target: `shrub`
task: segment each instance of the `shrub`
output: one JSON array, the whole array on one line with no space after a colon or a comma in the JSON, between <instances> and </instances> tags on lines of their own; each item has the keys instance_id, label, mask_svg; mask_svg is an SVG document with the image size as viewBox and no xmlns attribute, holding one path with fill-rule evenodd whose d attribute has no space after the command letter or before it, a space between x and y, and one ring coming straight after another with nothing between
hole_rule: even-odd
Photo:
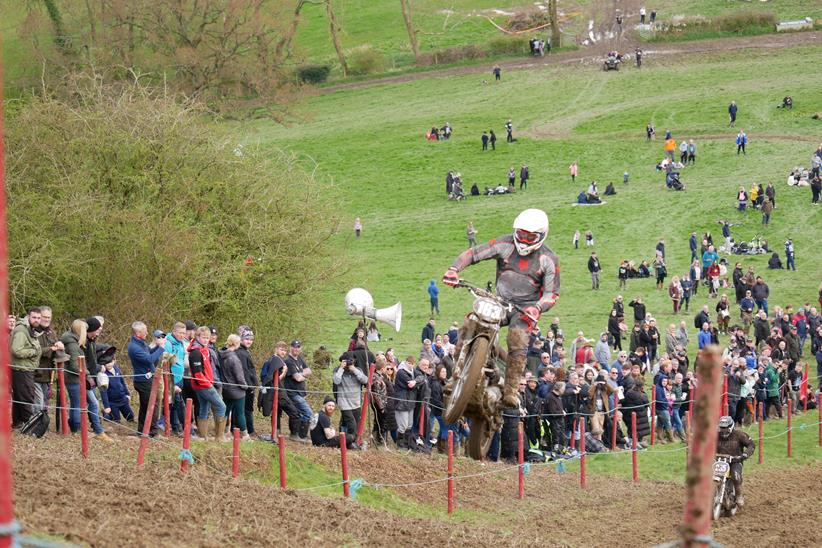
<instances>
[{"instance_id":1,"label":"shrub","mask_svg":"<svg viewBox=\"0 0 822 548\"><path fill-rule=\"evenodd\" d=\"M12 310L19 311L35 304L50 304L61 321L102 313L111 336L124 342L130 323L139 318L153 327L168 327L173 320L189 318L218 325L227 333L242 323L260 327L261 348L270 348L273 337L298 332L306 302L333 271L331 252L325 243L335 229L332 210L322 198L317 184L290 156L259 153L251 147L238 147L235 136L220 133L200 109L177 104L172 98L131 87L113 91L90 86L87 91L77 88L71 103L49 97L34 98L9 120L7 159L10 295Z\"/></svg>"},{"instance_id":2,"label":"shrub","mask_svg":"<svg viewBox=\"0 0 822 548\"><path fill-rule=\"evenodd\" d=\"M492 56L506 55L529 54L528 38L522 36L518 37L504 36L500 36L491 39L487 45L487 50Z\"/></svg>"},{"instance_id":3,"label":"shrub","mask_svg":"<svg viewBox=\"0 0 822 548\"><path fill-rule=\"evenodd\" d=\"M776 27L777 19L774 13L766 12L743 11L728 14L712 19L712 26L717 30L727 32L742 33L747 29L753 27Z\"/></svg>"},{"instance_id":4,"label":"shrub","mask_svg":"<svg viewBox=\"0 0 822 548\"><path fill-rule=\"evenodd\" d=\"M530 10L518 11L509 17L506 24L506 28L513 31L519 31L532 29L550 23L550 14L545 10Z\"/></svg>"},{"instance_id":5,"label":"shrub","mask_svg":"<svg viewBox=\"0 0 822 548\"><path fill-rule=\"evenodd\" d=\"M330 73L331 67L327 65L307 65L298 68L297 75L301 83L319 84L326 81Z\"/></svg>"},{"instance_id":6,"label":"shrub","mask_svg":"<svg viewBox=\"0 0 822 548\"><path fill-rule=\"evenodd\" d=\"M466 45L430 51L421 54L417 60L416 65L422 66L454 63L466 59L478 59L486 56L485 52L479 45Z\"/></svg>"},{"instance_id":7,"label":"shrub","mask_svg":"<svg viewBox=\"0 0 822 548\"><path fill-rule=\"evenodd\" d=\"M350 74L357 75L373 74L385 71L387 64L386 58L369 45L365 45L354 49L349 53L347 58Z\"/></svg>"}]
</instances>

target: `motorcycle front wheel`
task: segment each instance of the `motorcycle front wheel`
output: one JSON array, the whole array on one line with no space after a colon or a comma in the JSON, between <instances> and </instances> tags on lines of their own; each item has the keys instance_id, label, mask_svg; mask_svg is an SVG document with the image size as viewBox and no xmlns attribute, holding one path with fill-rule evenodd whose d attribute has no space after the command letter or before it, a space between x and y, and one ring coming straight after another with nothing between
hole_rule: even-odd
<instances>
[{"instance_id":1,"label":"motorcycle front wheel","mask_svg":"<svg viewBox=\"0 0 822 548\"><path fill-rule=\"evenodd\" d=\"M721 484L715 485L715 495L713 504L712 515L712 519L715 521L719 519L722 515L723 503L723 494L721 488Z\"/></svg>"},{"instance_id":2,"label":"motorcycle front wheel","mask_svg":"<svg viewBox=\"0 0 822 548\"><path fill-rule=\"evenodd\" d=\"M492 436L489 430L488 422L480 418L472 418L470 426L471 429L468 438L467 449L467 453L470 458L477 460L482 460L486 456L491 444Z\"/></svg>"},{"instance_id":3,"label":"motorcycle front wheel","mask_svg":"<svg viewBox=\"0 0 822 548\"><path fill-rule=\"evenodd\" d=\"M463 414L474 393L481 378L484 366L487 360L489 349L489 340L483 337L478 337L471 343L471 347L446 405L445 414L445 422L449 424L456 423ZM474 433L472 427L472 434L469 438L469 447Z\"/></svg>"}]
</instances>

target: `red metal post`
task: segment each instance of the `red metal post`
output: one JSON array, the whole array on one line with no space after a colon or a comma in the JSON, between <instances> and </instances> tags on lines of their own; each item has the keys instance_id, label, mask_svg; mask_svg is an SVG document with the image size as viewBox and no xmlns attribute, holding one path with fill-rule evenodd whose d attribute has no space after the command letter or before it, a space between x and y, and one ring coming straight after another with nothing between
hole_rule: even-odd
<instances>
[{"instance_id":1,"label":"red metal post","mask_svg":"<svg viewBox=\"0 0 822 548\"><path fill-rule=\"evenodd\" d=\"M277 438L277 422L279 402L279 387L280 371L275 371L273 379L273 387L274 393L273 398L271 426L272 430L272 441Z\"/></svg>"},{"instance_id":2,"label":"red metal post","mask_svg":"<svg viewBox=\"0 0 822 548\"><path fill-rule=\"evenodd\" d=\"M193 400L187 397L186 401L184 421L184 429L183 444L182 446L184 451L189 451L190 447L191 425ZM190 464L186 458L181 461L181 472L186 473Z\"/></svg>"},{"instance_id":3,"label":"red metal post","mask_svg":"<svg viewBox=\"0 0 822 548\"><path fill-rule=\"evenodd\" d=\"M632 435L632 478L634 482L638 482L638 471L637 454L638 446L637 427L637 423L636 412L632 411L631 415Z\"/></svg>"},{"instance_id":4,"label":"red metal post","mask_svg":"<svg viewBox=\"0 0 822 548\"><path fill-rule=\"evenodd\" d=\"M570 437L569 447L572 451L574 449L575 445L576 437L577 423L577 419L574 419L572 426L571 439Z\"/></svg>"},{"instance_id":5,"label":"red metal post","mask_svg":"<svg viewBox=\"0 0 822 548\"><path fill-rule=\"evenodd\" d=\"M87 402L86 379L86 365L84 356L78 356L77 362L79 377L80 409L81 450L83 458L88 458L89 453L88 440L88 423Z\"/></svg>"},{"instance_id":6,"label":"red metal post","mask_svg":"<svg viewBox=\"0 0 822 548\"><path fill-rule=\"evenodd\" d=\"M787 424L787 456L792 458L792 414L793 416L791 400L788 401Z\"/></svg>"},{"instance_id":7,"label":"red metal post","mask_svg":"<svg viewBox=\"0 0 822 548\"><path fill-rule=\"evenodd\" d=\"M580 486L583 490L587 487L586 472L586 456L585 433L585 421L583 417L580 421Z\"/></svg>"},{"instance_id":8,"label":"red metal post","mask_svg":"<svg viewBox=\"0 0 822 548\"><path fill-rule=\"evenodd\" d=\"M163 404L164 424L165 422L164 433L165 437L170 437L171 433L170 397L170 393L169 392L171 383L170 380L170 372L165 372L163 377L164 385Z\"/></svg>"},{"instance_id":9,"label":"red metal post","mask_svg":"<svg viewBox=\"0 0 822 548\"><path fill-rule=\"evenodd\" d=\"M68 419L69 413L66 390L64 368L64 363L57 363L58 375L59 397L58 405L60 406L60 428L62 436L68 436L70 431Z\"/></svg>"},{"instance_id":10,"label":"red metal post","mask_svg":"<svg viewBox=\"0 0 822 548\"><path fill-rule=\"evenodd\" d=\"M700 388L694 406L693 441L689 456L685 482L686 486L686 498L683 525L680 529L683 547L707 546L703 539L709 538L711 523L711 505L713 498L712 468L717 444L717 429L721 408L721 395L723 383L720 377L723 376L721 350L717 345L709 345L702 349L697 356L696 369Z\"/></svg>"},{"instance_id":11,"label":"red metal post","mask_svg":"<svg viewBox=\"0 0 822 548\"><path fill-rule=\"evenodd\" d=\"M764 456L763 450L764 450L763 422L764 410L764 403L760 402L758 406L758 464L762 464Z\"/></svg>"},{"instance_id":12,"label":"red metal post","mask_svg":"<svg viewBox=\"0 0 822 548\"><path fill-rule=\"evenodd\" d=\"M0 525L6 532L0 534L0 548L7 548L14 544L11 528L14 521L14 508L13 501L11 443L11 396L10 383L11 379L9 333L4 324L0 330ZM6 217L5 162L3 95L3 62L0 58L0 315L5 322L8 317L9 312L8 299L8 258Z\"/></svg>"},{"instance_id":13,"label":"red metal post","mask_svg":"<svg viewBox=\"0 0 822 548\"><path fill-rule=\"evenodd\" d=\"M356 440L357 445L362 446L362 439L369 406L369 398L371 390L373 376L376 368L376 364L371 364L368 375L367 388L363 400L362 410L358 426Z\"/></svg>"},{"instance_id":14,"label":"red metal post","mask_svg":"<svg viewBox=\"0 0 822 548\"><path fill-rule=\"evenodd\" d=\"M447 442L448 446L448 460L447 464L448 468L447 493L447 505L449 514L453 513L454 507L454 491L453 466L454 468L453 451L454 446L453 443L453 430L449 430Z\"/></svg>"},{"instance_id":15,"label":"red metal post","mask_svg":"<svg viewBox=\"0 0 822 548\"><path fill-rule=\"evenodd\" d=\"M287 485L286 478L286 471L285 448L285 437L281 435L277 437L278 441L279 467L280 480L280 484L281 490L285 490Z\"/></svg>"},{"instance_id":16,"label":"red metal post","mask_svg":"<svg viewBox=\"0 0 822 548\"><path fill-rule=\"evenodd\" d=\"M726 416L729 415L729 406L728 381L728 376L723 374L723 381L722 404L722 414Z\"/></svg>"},{"instance_id":17,"label":"red metal post","mask_svg":"<svg viewBox=\"0 0 822 548\"><path fill-rule=\"evenodd\" d=\"M656 395L655 386L652 390L653 397L651 400L651 413L650 436L650 444L652 447L655 443L656 419L656 413L655 409Z\"/></svg>"},{"instance_id":18,"label":"red metal post","mask_svg":"<svg viewBox=\"0 0 822 548\"><path fill-rule=\"evenodd\" d=\"M235 479L239 476L240 461L239 457L240 441L240 429L235 427L233 430L233 442L232 465L232 474Z\"/></svg>"},{"instance_id":19,"label":"red metal post","mask_svg":"<svg viewBox=\"0 0 822 548\"><path fill-rule=\"evenodd\" d=\"M138 466L143 464L145 451L149 440L149 434L153 418L159 386L159 382L162 371L161 369L159 375L156 370L152 379L152 383L150 395L144 423L142 429L142 433L138 450L137 462Z\"/></svg>"},{"instance_id":20,"label":"red metal post","mask_svg":"<svg viewBox=\"0 0 822 548\"><path fill-rule=\"evenodd\" d=\"M341 462L343 485L343 491L344 497L348 498L350 496L350 492L347 457L347 442L345 433L339 433L339 440L341 455Z\"/></svg>"},{"instance_id":21,"label":"red metal post","mask_svg":"<svg viewBox=\"0 0 822 548\"><path fill-rule=\"evenodd\" d=\"M419 436L424 439L425 433L425 402L422 402L420 406L419 421Z\"/></svg>"},{"instance_id":22,"label":"red metal post","mask_svg":"<svg viewBox=\"0 0 822 548\"><path fill-rule=\"evenodd\" d=\"M619 403L618 398L615 393L615 403L613 412L612 425L612 434L611 438L612 446L612 451L615 451L617 448L617 434L618 422L617 418L619 407Z\"/></svg>"},{"instance_id":23,"label":"red metal post","mask_svg":"<svg viewBox=\"0 0 822 548\"><path fill-rule=\"evenodd\" d=\"M688 416L688 444L689 448L692 440L693 434L693 411L696 399L695 393L697 391L693 390L690 396L692 401L689 403Z\"/></svg>"},{"instance_id":24,"label":"red metal post","mask_svg":"<svg viewBox=\"0 0 822 548\"><path fill-rule=\"evenodd\" d=\"M524 471L523 467L524 463L524 429L522 421L518 422L518 452L517 457L518 465L518 499L524 499Z\"/></svg>"}]
</instances>

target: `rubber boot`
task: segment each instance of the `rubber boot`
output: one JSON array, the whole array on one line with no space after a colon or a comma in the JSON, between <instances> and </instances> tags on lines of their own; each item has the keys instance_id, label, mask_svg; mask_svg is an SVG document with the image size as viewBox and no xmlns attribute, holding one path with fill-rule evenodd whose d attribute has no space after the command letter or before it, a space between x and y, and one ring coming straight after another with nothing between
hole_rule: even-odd
<instances>
[{"instance_id":1,"label":"rubber boot","mask_svg":"<svg viewBox=\"0 0 822 548\"><path fill-rule=\"evenodd\" d=\"M511 408L518 408L520 403L518 392L518 385L526 366L526 357L527 333L522 329L513 328L509 330L507 341L508 345L508 354L506 358L506 371L504 381L502 402L504 407Z\"/></svg>"},{"instance_id":2,"label":"rubber boot","mask_svg":"<svg viewBox=\"0 0 822 548\"><path fill-rule=\"evenodd\" d=\"M398 432L397 437L396 445L398 450L403 450L408 448L407 443L406 433L404 432Z\"/></svg>"},{"instance_id":3,"label":"rubber boot","mask_svg":"<svg viewBox=\"0 0 822 548\"><path fill-rule=\"evenodd\" d=\"M301 421L300 423L299 438L300 436L299 442L307 444L311 443L309 436L309 432L310 422L305 421Z\"/></svg>"},{"instance_id":4,"label":"rubber boot","mask_svg":"<svg viewBox=\"0 0 822 548\"><path fill-rule=\"evenodd\" d=\"M667 442L664 437L664 435L665 431L661 428L660 427L656 427L656 433L655 431L656 439L656 443L662 445L666 444Z\"/></svg>"},{"instance_id":5,"label":"rubber boot","mask_svg":"<svg viewBox=\"0 0 822 548\"><path fill-rule=\"evenodd\" d=\"M222 443L228 442L229 440L225 435L225 431L226 417L218 417L214 416L215 434L215 441Z\"/></svg>"},{"instance_id":6,"label":"rubber boot","mask_svg":"<svg viewBox=\"0 0 822 548\"><path fill-rule=\"evenodd\" d=\"M299 442L300 440L300 423L299 419L296 419L289 417L288 422L289 420L289 432L290 430L289 440Z\"/></svg>"},{"instance_id":7,"label":"rubber boot","mask_svg":"<svg viewBox=\"0 0 822 548\"><path fill-rule=\"evenodd\" d=\"M204 441L209 441L208 435L209 433L208 419L196 419L196 421L198 432L198 438Z\"/></svg>"},{"instance_id":8,"label":"rubber boot","mask_svg":"<svg viewBox=\"0 0 822 548\"><path fill-rule=\"evenodd\" d=\"M743 507L745 503L744 498L742 492L742 487L741 480L736 486L735 484L736 498L736 502L739 507Z\"/></svg>"},{"instance_id":9,"label":"rubber boot","mask_svg":"<svg viewBox=\"0 0 822 548\"><path fill-rule=\"evenodd\" d=\"M676 435L682 443L687 443L687 438L684 432L682 431L678 431L677 430Z\"/></svg>"},{"instance_id":10,"label":"rubber boot","mask_svg":"<svg viewBox=\"0 0 822 548\"><path fill-rule=\"evenodd\" d=\"M675 443L676 441L672 430L665 430L665 434L666 438L669 443Z\"/></svg>"}]
</instances>

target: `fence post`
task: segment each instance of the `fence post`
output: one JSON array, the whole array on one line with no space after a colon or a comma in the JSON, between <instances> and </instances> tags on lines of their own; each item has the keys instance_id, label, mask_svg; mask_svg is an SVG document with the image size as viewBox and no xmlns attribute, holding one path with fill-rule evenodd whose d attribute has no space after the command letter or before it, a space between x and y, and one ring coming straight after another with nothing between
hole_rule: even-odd
<instances>
[{"instance_id":1,"label":"fence post","mask_svg":"<svg viewBox=\"0 0 822 548\"><path fill-rule=\"evenodd\" d=\"M729 405L728 382L728 376L723 374L723 381L722 404L722 414L726 416L729 415Z\"/></svg>"},{"instance_id":2,"label":"fence post","mask_svg":"<svg viewBox=\"0 0 822 548\"><path fill-rule=\"evenodd\" d=\"M60 428L62 436L68 436L70 431L68 419L69 412L67 400L64 369L64 363L57 363L58 375L59 397L58 405L60 406Z\"/></svg>"},{"instance_id":3,"label":"fence post","mask_svg":"<svg viewBox=\"0 0 822 548\"><path fill-rule=\"evenodd\" d=\"M347 441L345 432L341 432L339 435L339 441L341 456L341 462L343 485L343 491L344 497L348 498L350 496L350 492L347 457Z\"/></svg>"},{"instance_id":4,"label":"fence post","mask_svg":"<svg viewBox=\"0 0 822 548\"><path fill-rule=\"evenodd\" d=\"M193 400L187 397L186 401L184 421L183 449L184 453L190 450L191 423L192 417L192 412ZM188 471L189 463L187 458L182 458L180 468L182 473L186 473Z\"/></svg>"},{"instance_id":5,"label":"fence post","mask_svg":"<svg viewBox=\"0 0 822 548\"><path fill-rule=\"evenodd\" d=\"M171 433L170 395L169 391L170 383L170 372L164 372L163 377L164 387L163 400L164 430L164 437L170 437Z\"/></svg>"},{"instance_id":6,"label":"fence post","mask_svg":"<svg viewBox=\"0 0 822 548\"><path fill-rule=\"evenodd\" d=\"M787 422L787 455L789 458L792 457L792 417L793 413L792 408L792 404L789 399L788 403Z\"/></svg>"},{"instance_id":7,"label":"fence post","mask_svg":"<svg viewBox=\"0 0 822 548\"><path fill-rule=\"evenodd\" d=\"M232 472L233 478L237 478L239 475L240 461L239 463L240 435L240 429L235 427L233 430L233 437L232 460Z\"/></svg>"},{"instance_id":8,"label":"fence post","mask_svg":"<svg viewBox=\"0 0 822 548\"><path fill-rule=\"evenodd\" d=\"M448 514L453 513L454 507L454 490L453 467L454 463L453 456L453 451L454 447L453 440L454 431L449 429L447 442L448 446L448 455L447 468L448 472L447 489L447 500Z\"/></svg>"},{"instance_id":9,"label":"fence post","mask_svg":"<svg viewBox=\"0 0 822 548\"><path fill-rule=\"evenodd\" d=\"M144 455L149 439L149 435L154 413L159 385L159 380L162 373L162 368L159 373L155 370L152 380L152 385L148 405L142 430L137 459L137 464L142 465L144 461Z\"/></svg>"},{"instance_id":10,"label":"fence post","mask_svg":"<svg viewBox=\"0 0 822 548\"><path fill-rule=\"evenodd\" d=\"M818 443L821 448L822 446L822 393L817 395L817 407L819 416L818 419Z\"/></svg>"},{"instance_id":11,"label":"fence post","mask_svg":"<svg viewBox=\"0 0 822 548\"><path fill-rule=\"evenodd\" d=\"M81 450L83 458L88 458L89 453L88 440L88 421L87 402L86 379L86 364L84 356L78 356L77 362L79 381L80 405L80 421L81 443Z\"/></svg>"},{"instance_id":12,"label":"fence post","mask_svg":"<svg viewBox=\"0 0 822 548\"><path fill-rule=\"evenodd\" d=\"M272 430L272 443L277 437L277 426L279 410L278 411L279 403L279 386L280 370L274 372L273 381L273 391L274 389L273 397L271 426Z\"/></svg>"},{"instance_id":13,"label":"fence post","mask_svg":"<svg viewBox=\"0 0 822 548\"><path fill-rule=\"evenodd\" d=\"M570 450L574 450L575 442L576 438L577 420L578 419L574 419L572 423L572 429L570 441Z\"/></svg>"},{"instance_id":14,"label":"fence post","mask_svg":"<svg viewBox=\"0 0 822 548\"><path fill-rule=\"evenodd\" d=\"M587 487L586 472L586 459L585 422L584 417L580 419L580 486L583 490Z\"/></svg>"},{"instance_id":15,"label":"fence post","mask_svg":"<svg viewBox=\"0 0 822 548\"><path fill-rule=\"evenodd\" d=\"M517 439L518 447L517 459L518 465L518 499L524 499L524 471L523 467L524 463L524 429L523 424L520 420L518 423L518 441Z\"/></svg>"},{"instance_id":16,"label":"fence post","mask_svg":"<svg viewBox=\"0 0 822 548\"><path fill-rule=\"evenodd\" d=\"M358 446L362 446L362 439L369 406L369 398L371 390L373 377L376 368L376 364L371 364L369 369L367 387L363 400L362 410L357 430L356 442Z\"/></svg>"},{"instance_id":17,"label":"fence post","mask_svg":"<svg viewBox=\"0 0 822 548\"><path fill-rule=\"evenodd\" d=\"M425 437L425 412L426 402L422 401L420 405L419 422L419 427L418 429L420 438L423 438L423 443L428 441L424 439Z\"/></svg>"},{"instance_id":18,"label":"fence post","mask_svg":"<svg viewBox=\"0 0 822 548\"><path fill-rule=\"evenodd\" d=\"M632 438L632 476L633 482L638 482L638 472L637 453L638 447L637 424L636 411L632 411L631 414Z\"/></svg>"},{"instance_id":19,"label":"fence post","mask_svg":"<svg viewBox=\"0 0 822 548\"><path fill-rule=\"evenodd\" d=\"M723 375L721 351L717 345L708 345L697 354L696 370L700 387L697 400L693 402L695 417L692 448L689 453L688 465L686 473L686 496L683 525L680 529L683 547L705 546L701 539L709 538L711 523L711 513L710 508L713 497L712 469L717 443L717 425L719 420L722 382L719 376Z\"/></svg>"},{"instance_id":20,"label":"fence post","mask_svg":"<svg viewBox=\"0 0 822 548\"><path fill-rule=\"evenodd\" d=\"M758 406L758 464L762 464L764 455L763 452L763 446L764 442L763 429L764 403L760 402Z\"/></svg>"},{"instance_id":21,"label":"fence post","mask_svg":"<svg viewBox=\"0 0 822 548\"><path fill-rule=\"evenodd\" d=\"M655 443L656 419L655 405L656 401L656 396L655 385L652 390L653 398L652 397L651 410L650 439L650 444L652 447Z\"/></svg>"},{"instance_id":22,"label":"fence post","mask_svg":"<svg viewBox=\"0 0 822 548\"><path fill-rule=\"evenodd\" d=\"M277 437L278 443L279 466L280 480L280 484L281 490L285 490L287 485L286 478L285 444L285 439L283 435Z\"/></svg>"}]
</instances>

